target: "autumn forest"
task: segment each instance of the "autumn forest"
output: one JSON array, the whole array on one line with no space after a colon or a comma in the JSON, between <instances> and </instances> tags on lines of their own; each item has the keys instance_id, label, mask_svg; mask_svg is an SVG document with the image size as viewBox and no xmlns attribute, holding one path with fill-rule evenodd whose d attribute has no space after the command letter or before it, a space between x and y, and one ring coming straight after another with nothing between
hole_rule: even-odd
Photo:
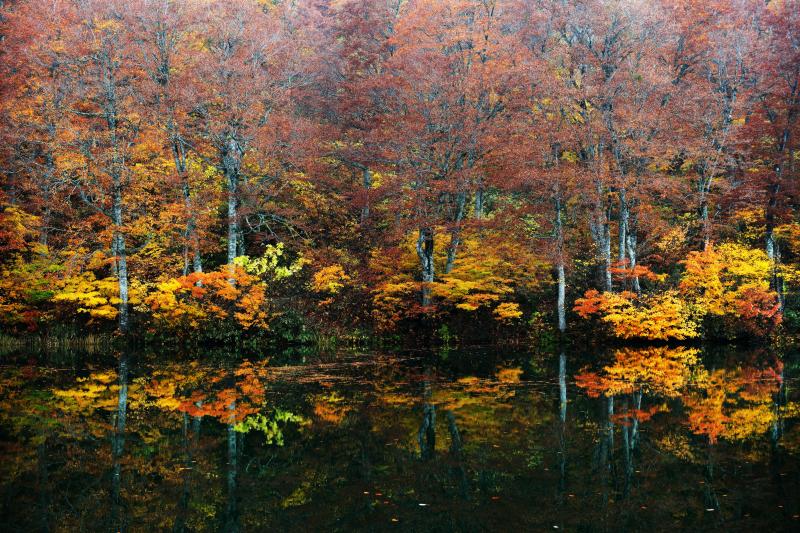
<instances>
[{"instance_id":1,"label":"autumn forest","mask_svg":"<svg viewBox=\"0 0 800 533\"><path fill-rule=\"evenodd\" d=\"M800 329L800 191L797 186L800 163L800 4L794 0L532 0L179 0L7 0L1 3L0 323L9 336L63 330L130 333L151 338L224 340L234 336L410 336L414 338L520 339L582 330L612 340L770 339Z\"/></svg>"},{"instance_id":2,"label":"autumn forest","mask_svg":"<svg viewBox=\"0 0 800 533\"><path fill-rule=\"evenodd\" d=\"M800 520L800 0L0 0L0 531L516 532L799 531Z\"/></svg>"}]
</instances>

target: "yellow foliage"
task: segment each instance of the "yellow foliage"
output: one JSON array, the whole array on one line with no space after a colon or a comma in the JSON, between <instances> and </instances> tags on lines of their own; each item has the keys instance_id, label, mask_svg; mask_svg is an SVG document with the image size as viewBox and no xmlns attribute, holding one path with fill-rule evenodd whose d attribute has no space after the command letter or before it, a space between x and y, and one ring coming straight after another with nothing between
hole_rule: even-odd
<instances>
[{"instance_id":1,"label":"yellow foliage","mask_svg":"<svg viewBox=\"0 0 800 533\"><path fill-rule=\"evenodd\" d=\"M600 320L610 326L615 336L625 339L632 339L636 338L654 340L682 339L696 338L699 334L699 325L690 307L675 291L667 291L653 295L641 296L629 292L617 293L599 293L595 291L587 291L584 297L576 300L574 310L584 318L598 313Z\"/></svg>"},{"instance_id":2,"label":"yellow foliage","mask_svg":"<svg viewBox=\"0 0 800 533\"><path fill-rule=\"evenodd\" d=\"M683 400L689 411L688 419L690 427L694 433L707 435L710 441L714 442L720 437L731 440L741 440L764 433L770 429L777 415L772 399L780 386L780 378L774 369L759 370L751 369L738 369L732 370L720 369L710 373L704 372L699 373L696 380L696 389Z\"/></svg>"},{"instance_id":3,"label":"yellow foliage","mask_svg":"<svg viewBox=\"0 0 800 533\"><path fill-rule=\"evenodd\" d=\"M78 313L87 313L93 318L112 320L117 317L118 311L115 306L120 304L118 279L112 277L97 279L93 272L83 272L79 274L67 277L61 281L59 289L52 298L54 302L60 302L72 304Z\"/></svg>"},{"instance_id":4,"label":"yellow foliage","mask_svg":"<svg viewBox=\"0 0 800 533\"><path fill-rule=\"evenodd\" d=\"M518 304L514 302L503 302L496 307L493 312L496 318L497 319L503 321L509 321L520 318L523 314Z\"/></svg>"},{"instance_id":5,"label":"yellow foliage","mask_svg":"<svg viewBox=\"0 0 800 533\"><path fill-rule=\"evenodd\" d=\"M117 32L121 30L122 26L120 22L116 20L112 19L94 19L94 28L97 30L102 31Z\"/></svg>"},{"instance_id":6,"label":"yellow foliage","mask_svg":"<svg viewBox=\"0 0 800 533\"><path fill-rule=\"evenodd\" d=\"M435 305L470 312L483 308L491 309L496 319L504 321L513 320L523 316L518 304L513 301L516 291L520 289L529 290L538 283L545 266L531 251L517 242L506 237L501 231L484 231L479 234L466 234L462 236L455 264L450 273L443 273L446 260L448 239L440 238L435 240L434 260L439 277L429 285ZM415 248L415 236L409 233L398 248L389 253L376 251L372 257L371 268L384 278L373 291L374 316L383 328L391 327L397 320L421 311L418 302L421 284L418 280L419 262Z\"/></svg>"},{"instance_id":7,"label":"yellow foliage","mask_svg":"<svg viewBox=\"0 0 800 533\"><path fill-rule=\"evenodd\" d=\"M608 395L626 394L638 390L649 393L672 397L678 396L690 380L692 368L697 364L699 351L692 348L677 348L656 347L643 349L621 349L616 352L614 364L604 367L604 378Z\"/></svg>"},{"instance_id":8,"label":"yellow foliage","mask_svg":"<svg viewBox=\"0 0 800 533\"><path fill-rule=\"evenodd\" d=\"M0 213L0 251L6 252L11 251L29 251L32 245L31 240L36 236L36 229L40 222L39 218L26 212L18 207L13 205L8 205Z\"/></svg>"},{"instance_id":9,"label":"yellow foliage","mask_svg":"<svg viewBox=\"0 0 800 533\"><path fill-rule=\"evenodd\" d=\"M352 279L344 271L341 265L337 264L333 264L325 267L313 274L311 284L312 290L318 293L336 294Z\"/></svg>"},{"instance_id":10,"label":"yellow foliage","mask_svg":"<svg viewBox=\"0 0 800 533\"><path fill-rule=\"evenodd\" d=\"M637 391L669 397L678 397L689 383L698 361L698 350L685 348L652 347L640 349L622 349L615 352L614 363L604 367L601 373L585 372L575 377L579 386L585 389L590 396L597 396L601 394L608 396L627 394Z\"/></svg>"},{"instance_id":11,"label":"yellow foliage","mask_svg":"<svg viewBox=\"0 0 800 533\"><path fill-rule=\"evenodd\" d=\"M735 243L725 243L717 247L710 246L702 252L691 252L683 262L685 269L679 286L682 297L693 306L698 315L710 315L725 316L732 320L737 320L753 333L762 334L781 321L781 317L776 294L769 290L769 280L774 265L763 250L751 248Z\"/></svg>"},{"instance_id":12,"label":"yellow foliage","mask_svg":"<svg viewBox=\"0 0 800 533\"><path fill-rule=\"evenodd\" d=\"M497 375L497 379L502 382L509 383L518 383L523 372L522 368L503 368L498 371Z\"/></svg>"}]
</instances>

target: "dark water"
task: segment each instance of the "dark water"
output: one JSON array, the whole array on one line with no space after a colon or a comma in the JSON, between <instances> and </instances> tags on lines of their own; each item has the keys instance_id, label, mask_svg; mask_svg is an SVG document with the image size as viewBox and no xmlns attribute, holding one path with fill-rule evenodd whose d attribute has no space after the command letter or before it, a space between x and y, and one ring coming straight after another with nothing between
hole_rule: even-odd
<instances>
[{"instance_id":1,"label":"dark water","mask_svg":"<svg viewBox=\"0 0 800 533\"><path fill-rule=\"evenodd\" d=\"M796 362L761 350L739 353L724 348L706 354L692 349L620 349L592 359L576 355L473 352L454 354L374 354L329 356L304 364L249 362L201 364L143 354L89 356L68 355L59 357L7 356L0 371L0 524L7 531L636 531L800 531L800 433Z\"/></svg>"}]
</instances>

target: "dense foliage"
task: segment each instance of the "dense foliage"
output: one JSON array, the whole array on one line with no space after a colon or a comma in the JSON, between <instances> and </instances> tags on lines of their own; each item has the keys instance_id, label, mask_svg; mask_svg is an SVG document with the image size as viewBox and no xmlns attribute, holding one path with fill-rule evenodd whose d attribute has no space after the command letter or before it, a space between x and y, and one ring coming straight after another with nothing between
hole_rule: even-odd
<instances>
[{"instance_id":1,"label":"dense foliage","mask_svg":"<svg viewBox=\"0 0 800 533\"><path fill-rule=\"evenodd\" d=\"M800 235L797 198L800 97L800 3L796 0L655 0L430 0L17 0L0 3L0 122L0 322L7 331L46 330L55 324L218 338L231 331L268 333L281 325L330 332L375 331L505 332L524 335L547 326L563 330L581 323L622 339L660 340L769 335L798 321L795 293Z\"/></svg>"}]
</instances>

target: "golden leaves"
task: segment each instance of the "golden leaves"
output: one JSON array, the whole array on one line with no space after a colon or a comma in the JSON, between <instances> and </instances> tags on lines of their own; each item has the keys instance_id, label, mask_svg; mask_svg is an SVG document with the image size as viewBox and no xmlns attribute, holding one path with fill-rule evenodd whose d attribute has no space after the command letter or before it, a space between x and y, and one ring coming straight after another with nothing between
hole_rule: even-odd
<instances>
[{"instance_id":1,"label":"golden leaves","mask_svg":"<svg viewBox=\"0 0 800 533\"><path fill-rule=\"evenodd\" d=\"M615 359L613 363L604 367L601 373L583 372L576 376L577 385L586 390L589 395L595 397L601 394L611 396L639 391L670 397L677 397L689 382L693 368L698 362L698 350L690 348L653 347L642 349L623 349L615 351Z\"/></svg>"},{"instance_id":2,"label":"golden leaves","mask_svg":"<svg viewBox=\"0 0 800 533\"><path fill-rule=\"evenodd\" d=\"M254 327L268 328L269 318L269 304L266 293L266 287L257 277L246 272L242 266L235 266L232 270L226 265L220 269L210 272L199 272L176 278L167 279L157 285L155 291L151 292L144 300L149 307L154 318L170 328L185 327L193 330L207 324L209 320L234 320L245 329Z\"/></svg>"},{"instance_id":3,"label":"golden leaves","mask_svg":"<svg viewBox=\"0 0 800 533\"><path fill-rule=\"evenodd\" d=\"M697 387L684 401L689 410L688 419L689 427L694 433L707 435L712 444L720 438L732 440L742 440L768 431L775 420L777 413L773 406L773 397L780 387L780 377L771 369L762 370L744 369L721 369L698 376Z\"/></svg>"},{"instance_id":4,"label":"golden leaves","mask_svg":"<svg viewBox=\"0 0 800 533\"><path fill-rule=\"evenodd\" d=\"M320 293L337 294L352 278L345 273L341 265L337 264L333 264L322 268L313 274L311 284L311 289L316 292Z\"/></svg>"},{"instance_id":5,"label":"golden leaves","mask_svg":"<svg viewBox=\"0 0 800 533\"><path fill-rule=\"evenodd\" d=\"M600 293L595 290L588 290L583 297L576 300L574 309L583 319L597 314L600 321L610 326L612 333L617 337L625 339L636 339L662 340L675 339L680 340L697 337L699 333L699 325L693 315L690 307L679 296L675 291L667 291L658 294L641 296L631 292L615 293Z\"/></svg>"},{"instance_id":6,"label":"golden leaves","mask_svg":"<svg viewBox=\"0 0 800 533\"><path fill-rule=\"evenodd\" d=\"M67 302L76 306L75 310L80 313L87 313L93 318L109 320L116 318L118 311L115 305L119 304L119 287L117 278L109 278L97 279L92 271L65 278L60 288L52 298L54 302Z\"/></svg>"}]
</instances>

